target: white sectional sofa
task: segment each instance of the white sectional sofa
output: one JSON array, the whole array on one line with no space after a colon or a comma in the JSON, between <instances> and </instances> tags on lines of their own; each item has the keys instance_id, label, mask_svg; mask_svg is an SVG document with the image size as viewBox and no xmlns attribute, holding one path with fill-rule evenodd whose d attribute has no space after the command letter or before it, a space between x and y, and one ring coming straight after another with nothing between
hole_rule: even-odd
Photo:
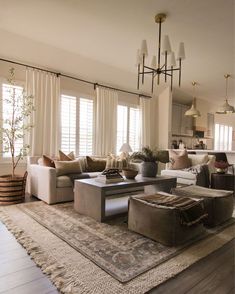
<instances>
[{"instance_id":1,"label":"white sectional sofa","mask_svg":"<svg viewBox=\"0 0 235 294\"><path fill-rule=\"evenodd\" d=\"M42 166L38 164L39 155L32 157L27 157L28 183L28 193L35 196L40 199L49 204L57 203L61 202L70 201L74 200L73 184L68 176L56 176L56 169L51 167ZM91 177L96 177L101 172L84 172ZM84 164L84 160L81 159L80 163L84 171L85 169ZM82 173L81 175L81 179L84 178Z\"/></svg>"}]
</instances>

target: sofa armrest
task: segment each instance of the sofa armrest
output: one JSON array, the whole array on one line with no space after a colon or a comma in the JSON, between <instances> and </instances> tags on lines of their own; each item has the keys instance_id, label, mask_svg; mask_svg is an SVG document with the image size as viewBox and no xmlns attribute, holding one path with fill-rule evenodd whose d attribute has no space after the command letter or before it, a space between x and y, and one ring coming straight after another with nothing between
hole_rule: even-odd
<instances>
[{"instance_id":1,"label":"sofa armrest","mask_svg":"<svg viewBox=\"0 0 235 294\"><path fill-rule=\"evenodd\" d=\"M55 168L48 167L35 164L31 164L28 169L29 173L30 189L30 194L31 194L44 201L49 204L57 202L56 201L56 172Z\"/></svg>"}]
</instances>

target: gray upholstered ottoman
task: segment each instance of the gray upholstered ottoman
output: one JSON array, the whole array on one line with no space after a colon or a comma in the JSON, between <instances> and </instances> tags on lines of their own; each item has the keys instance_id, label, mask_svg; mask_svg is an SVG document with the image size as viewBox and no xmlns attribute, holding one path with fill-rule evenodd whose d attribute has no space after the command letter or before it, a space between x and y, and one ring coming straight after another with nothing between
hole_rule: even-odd
<instances>
[{"instance_id":1,"label":"gray upholstered ottoman","mask_svg":"<svg viewBox=\"0 0 235 294\"><path fill-rule=\"evenodd\" d=\"M176 207L172 207L156 204L154 200L161 193L153 195L138 195L130 197L128 211L128 228L131 230L150 238L167 246L175 246L186 242L197 237L204 232L205 229L202 223L202 219L206 217L203 205L201 200L194 201L196 206L197 211L194 211L194 215L197 215L196 219L192 217L189 221L192 224L182 224L182 215L180 209ZM173 196L171 194L163 193L169 198ZM174 198L178 198L175 195Z\"/></svg>"},{"instance_id":2,"label":"gray upholstered ottoman","mask_svg":"<svg viewBox=\"0 0 235 294\"><path fill-rule=\"evenodd\" d=\"M220 224L228 220L232 216L234 205L233 191L220 190L210 189L194 185L185 187L172 189L172 194L183 197L199 198L204 200L205 209L208 213L208 217L205 221L205 224L209 226L215 226Z\"/></svg>"}]
</instances>

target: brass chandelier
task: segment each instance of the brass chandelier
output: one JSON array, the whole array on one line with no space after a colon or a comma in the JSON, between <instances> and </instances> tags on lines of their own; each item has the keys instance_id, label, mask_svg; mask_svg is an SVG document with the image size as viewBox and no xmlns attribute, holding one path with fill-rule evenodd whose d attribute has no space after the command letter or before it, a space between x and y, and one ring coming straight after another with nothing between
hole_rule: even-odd
<instances>
[{"instance_id":1,"label":"brass chandelier","mask_svg":"<svg viewBox=\"0 0 235 294\"><path fill-rule=\"evenodd\" d=\"M157 77L157 84L160 85L160 75L163 74L165 82L167 82L167 78L169 75L171 82L171 91L173 86L173 74L176 70L179 74L179 87L181 84L181 66L182 62L185 58L185 54L184 43L180 42L178 51L177 60L180 66L176 67L175 53L171 49L170 41L168 35L164 35L163 45L161 49L162 40L161 39L162 34L161 30L162 28L162 24L166 18L166 14L160 13L155 16L155 22L159 24L158 43L158 59L155 55L153 56L151 66L146 66L145 62L148 55L147 43L144 39L141 44L141 48L137 52L137 63L138 73L137 90L140 86L140 78L143 85L144 83L145 75L151 75L152 82L151 90L153 94L154 82L155 77ZM164 57L164 63L165 64L161 65L161 52ZM168 63L168 55L170 55L170 60Z\"/></svg>"}]
</instances>

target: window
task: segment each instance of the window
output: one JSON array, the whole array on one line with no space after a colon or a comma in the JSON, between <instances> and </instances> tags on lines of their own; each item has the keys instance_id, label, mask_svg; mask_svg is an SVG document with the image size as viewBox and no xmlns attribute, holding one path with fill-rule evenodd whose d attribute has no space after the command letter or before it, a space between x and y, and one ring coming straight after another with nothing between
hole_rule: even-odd
<instances>
[{"instance_id":1,"label":"window","mask_svg":"<svg viewBox=\"0 0 235 294\"><path fill-rule=\"evenodd\" d=\"M16 100L16 104L14 105L15 111L15 119L17 119L17 117L22 113L20 113L23 101L23 95L22 97L23 88L19 86L15 86L8 84L2 84L2 111L3 127L5 128L9 126L7 125L10 125L3 122L7 120L12 118L13 105L12 104L7 102L8 100L11 101L11 96L15 94ZM15 140L15 155L17 156L20 152L20 151L23 146L23 135L23 130L22 133L18 133L17 136L21 136L19 138ZM11 156L10 151L3 153L3 157L7 158ZM1 147L2 151L6 150L7 146L2 145Z\"/></svg>"},{"instance_id":2,"label":"window","mask_svg":"<svg viewBox=\"0 0 235 294\"><path fill-rule=\"evenodd\" d=\"M123 143L129 143L133 151L138 151L140 147L140 110L137 108L122 105L118 105L117 116L117 151L118 153Z\"/></svg>"},{"instance_id":3,"label":"window","mask_svg":"<svg viewBox=\"0 0 235 294\"><path fill-rule=\"evenodd\" d=\"M92 154L93 124L93 101L89 99L81 98L79 100L80 104L79 105L79 155L90 155Z\"/></svg>"},{"instance_id":4,"label":"window","mask_svg":"<svg viewBox=\"0 0 235 294\"><path fill-rule=\"evenodd\" d=\"M72 96L62 95L61 100L61 148L64 152L68 153L72 151L76 154L76 97Z\"/></svg>"},{"instance_id":5,"label":"window","mask_svg":"<svg viewBox=\"0 0 235 294\"><path fill-rule=\"evenodd\" d=\"M232 133L233 129L232 127L227 125L215 124L215 147L214 145L215 150L227 151L231 151L232 149Z\"/></svg>"},{"instance_id":6,"label":"window","mask_svg":"<svg viewBox=\"0 0 235 294\"><path fill-rule=\"evenodd\" d=\"M84 98L78 98L74 96L62 95L61 98L61 148L64 152L68 153L72 151L76 154L81 155L92 155L93 131L93 100Z\"/></svg>"}]
</instances>

